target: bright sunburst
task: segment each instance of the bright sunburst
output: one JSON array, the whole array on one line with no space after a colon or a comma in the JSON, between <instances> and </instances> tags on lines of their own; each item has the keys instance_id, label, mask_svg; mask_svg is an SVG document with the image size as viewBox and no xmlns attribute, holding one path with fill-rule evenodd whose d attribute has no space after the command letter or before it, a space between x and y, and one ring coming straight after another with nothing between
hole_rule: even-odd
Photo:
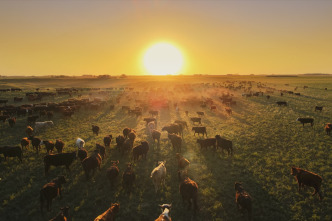
<instances>
[{"instance_id":1,"label":"bright sunburst","mask_svg":"<svg viewBox=\"0 0 332 221\"><path fill-rule=\"evenodd\" d=\"M183 65L183 57L179 49L178 49L174 46L168 43L158 43L153 45L145 52L143 60L144 66L149 73L154 75L158 75L177 74L181 69Z\"/></svg>"}]
</instances>

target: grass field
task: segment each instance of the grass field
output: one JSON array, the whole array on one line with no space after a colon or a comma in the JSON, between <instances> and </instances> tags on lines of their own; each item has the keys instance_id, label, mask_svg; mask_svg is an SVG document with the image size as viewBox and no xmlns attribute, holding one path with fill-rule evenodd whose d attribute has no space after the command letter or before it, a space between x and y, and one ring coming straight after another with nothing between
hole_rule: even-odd
<instances>
[{"instance_id":1,"label":"grass field","mask_svg":"<svg viewBox=\"0 0 332 221\"><path fill-rule=\"evenodd\" d=\"M108 105L96 111L82 109L68 119L56 114L54 118L54 127L37 134L38 138L53 140L61 138L65 143L64 152L76 151L75 141L78 136L86 141L86 148L91 154L95 147L95 143L101 143L104 136L110 134L114 137L122 133L122 128L129 127L136 129L137 137L134 145L145 139L151 144L146 160L140 160L134 164L136 183L130 195L123 191L120 176L112 189L106 177L106 170L110 165L110 160L120 160L119 168L121 177L127 162L131 161L131 154L123 157L115 148L115 141L113 141L101 168L90 181L86 181L81 164L77 159L71 166L71 173L67 172L64 167L52 168L49 177L45 177L44 172L43 157L47 154L44 147L38 156L32 149L24 152L23 164L13 157L0 163L0 220L48 220L57 214L61 206L69 205L73 221L92 220L107 209L111 203L120 202L120 209L116 220L154 220L160 215L158 204L172 203L171 216L173 220L247 220L236 208L234 182L240 180L253 199L253 220L332 220L332 137L325 134L324 129L325 123L331 122L332 110L332 77L326 76L273 77L255 76L195 76L151 77L146 76L114 79L102 79L0 78L0 88L21 87L24 92L0 92L0 99L11 99L7 105L13 104L13 96L20 96L38 87L42 90L63 87L78 87L82 88L97 87L103 88L112 87L120 88L133 87L135 91L145 92L156 97L160 92L171 102L170 109L160 109L158 120L158 131L165 125L179 119L187 121L190 129L184 131L182 153L191 163L188 172L190 178L197 182L199 189L198 204L201 210L195 215L183 206L179 190L175 153L168 142L162 142L160 146L154 145L143 120L149 113L144 113L142 117L129 116L121 110L121 105L135 105L133 92L123 92L134 99L130 101L124 98L111 112ZM191 130L190 117L197 116L196 111L204 111L205 115L202 119L202 124L207 127L208 138L218 134L234 142L234 157L223 156L219 150L201 150ZM241 96L242 90L229 90L223 87L213 88L212 83L224 85L235 81L253 81L252 90L259 91L255 83L260 82L279 90L292 90L296 87L301 96L286 94L281 97L279 92L274 92L269 100L264 96L246 98ZM42 186L55 177L63 173L68 181L63 187L63 199L53 199L52 211L42 216L39 208L39 192ZM320 202L317 196L311 196L312 187L298 194L296 181L289 171L293 165L321 175L323 179L322 190L325 198ZM9 145L18 145L22 137L25 137L26 117L19 117L15 126L11 129L7 123L0 123L0 146ZM159 193L155 193L150 174L158 160L166 160L167 175L166 184ZM208 96L216 102L217 112L198 106L185 106L180 102L187 97L195 97L199 100ZM233 115L227 116L223 105L218 98L222 92L230 92L238 104L232 107ZM114 91L102 96L94 92L82 92L82 97L99 97L110 100L123 91ZM295 120L299 117L314 117L314 127L304 126ZM99 136L92 135L91 124L97 125L102 129ZM60 96L42 102L67 100L69 96ZM288 101L289 107L278 107L275 101ZM324 107L322 112L314 112L315 105ZM190 92L183 90L182 84L190 84ZM180 111L176 112L174 106L175 102L179 104ZM185 115L184 110L189 110L189 118ZM211 83L207 87L200 83ZM303 89L304 84L309 88ZM163 133L162 137L168 136Z\"/></svg>"}]
</instances>

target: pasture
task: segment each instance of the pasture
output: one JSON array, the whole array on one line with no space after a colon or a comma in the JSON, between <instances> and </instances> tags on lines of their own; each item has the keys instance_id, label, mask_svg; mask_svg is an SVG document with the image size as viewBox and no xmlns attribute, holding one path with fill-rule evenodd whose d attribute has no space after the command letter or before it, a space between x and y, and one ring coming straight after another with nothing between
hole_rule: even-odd
<instances>
[{"instance_id":1,"label":"pasture","mask_svg":"<svg viewBox=\"0 0 332 221\"><path fill-rule=\"evenodd\" d=\"M106 105L93 109L83 106L70 117L65 117L56 111L53 118L54 126L38 132L35 136L45 140L61 139L65 142L64 152L78 151L75 142L79 136L85 140L85 147L91 155L97 143L103 144L103 137L112 133L113 138L110 148L106 147L106 156L101 165L101 171L97 170L91 180L87 181L80 161L76 159L70 167L71 171L66 171L65 167L51 167L48 178L44 174L43 157L47 154L44 144L38 156L30 144L30 150L23 150L23 163L19 162L17 158L0 159L0 220L48 220L56 215L61 207L70 206L70 212L73 221L92 220L109 208L112 203L120 203L120 209L115 220L155 220L161 212L158 204L172 203L171 216L173 220L195 220L199 221L226 220L248 220L236 209L234 183L240 181L253 200L253 220L332 220L332 137L325 134L324 125L332 121L332 77L326 76L273 77L257 76L165 76L156 77L142 76L112 79L58 78L0 78L0 89L19 87L24 91L0 92L0 99L9 99L7 105L19 105L27 103L59 102L74 98L80 99L85 98L106 100ZM188 172L190 178L198 184L198 203L199 211L195 214L183 205L179 189L176 154L167 138L167 133L163 131L160 146L153 142L143 118L149 116L148 110L158 110L157 130L177 120L185 120L188 124L188 130L184 129L182 148L182 155L191 162ZM208 138L218 134L233 142L234 156L222 155L220 149L201 149L196 140L203 135L193 135L191 117L197 117L197 111L203 111L202 125L206 126ZM134 128L137 135L134 146L139 145L141 140L147 140L151 146L146 158L133 162L131 152L123 156L116 148L115 137L121 134L124 127ZM65 175L67 182L62 189L62 199L54 198L51 212L40 213L39 192L43 185L58 175ZM296 180L290 173L293 165L318 174L323 178L322 189L324 198L321 202L317 196L310 196L314 189L309 187L298 193ZM17 117L15 127L9 127L8 122L0 122L0 146L8 145L15 146L20 144L20 140L26 136L27 116ZM87 88L71 96L61 95L36 101L28 101L24 94L35 90L55 92L55 88L66 87ZM156 194L150 175L157 161L166 160L167 174L165 184ZM122 175L128 162L132 162L137 177L130 195L122 189ZM112 187L106 176L106 171L111 162L119 160L120 175ZM132 108L140 105L137 100L143 100L143 116L131 115L121 109L126 104ZM231 106L232 114L228 115L219 97L228 93L237 104ZM313 128L308 123L303 127L301 123L295 120L299 117L309 117L314 118ZM210 106L203 107L199 104L211 98L217 110L210 110ZM91 129L91 125L98 125L100 129L99 136L94 135ZM263 91L264 95L246 97L250 92ZM25 97L22 103L13 103L14 96ZM284 93L282 97L279 90L298 92L300 95ZM289 106L277 106L276 101L286 101ZM168 103L169 108L161 107L157 101ZM323 112L315 111L315 106L323 106ZM242 88L236 88L241 82L246 82ZM87 90L89 88L100 88L100 90ZM46 121L46 116L37 120ZM110 104L114 104L114 110L110 109ZM155 101L145 104L149 99ZM189 112L187 117L185 111Z\"/></svg>"}]
</instances>

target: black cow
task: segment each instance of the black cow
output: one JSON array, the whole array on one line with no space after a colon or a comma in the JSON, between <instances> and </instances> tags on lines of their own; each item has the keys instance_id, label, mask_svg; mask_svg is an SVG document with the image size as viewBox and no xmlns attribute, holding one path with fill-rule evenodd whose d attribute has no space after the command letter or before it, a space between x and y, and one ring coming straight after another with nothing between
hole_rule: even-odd
<instances>
[{"instance_id":1,"label":"black cow","mask_svg":"<svg viewBox=\"0 0 332 221\"><path fill-rule=\"evenodd\" d=\"M44 157L45 175L47 175L50 167L51 165L56 166L62 166L64 165L68 171L70 170L69 167L76 158L76 152L71 152L73 153L64 153L47 155Z\"/></svg>"},{"instance_id":2,"label":"black cow","mask_svg":"<svg viewBox=\"0 0 332 221\"><path fill-rule=\"evenodd\" d=\"M192 131L194 131L194 137L197 132L199 136L200 132L204 137L204 133L207 137L206 127L192 127Z\"/></svg>"},{"instance_id":3,"label":"black cow","mask_svg":"<svg viewBox=\"0 0 332 221\"><path fill-rule=\"evenodd\" d=\"M323 106L315 106L315 111L320 110L318 111L322 112Z\"/></svg>"},{"instance_id":4,"label":"black cow","mask_svg":"<svg viewBox=\"0 0 332 221\"><path fill-rule=\"evenodd\" d=\"M216 138L209 138L205 139L197 139L197 143L199 143L201 147L202 150L203 148L207 149L207 147L212 146L214 147L214 150L216 150Z\"/></svg>"},{"instance_id":5,"label":"black cow","mask_svg":"<svg viewBox=\"0 0 332 221\"><path fill-rule=\"evenodd\" d=\"M8 157L18 157L18 159L19 159L21 163L22 161L22 150L20 146L3 146L5 147L0 147L0 154L3 154L6 161L7 156Z\"/></svg>"},{"instance_id":6,"label":"black cow","mask_svg":"<svg viewBox=\"0 0 332 221\"><path fill-rule=\"evenodd\" d=\"M201 124L201 118L197 117L194 117L189 119L194 123L196 123L196 122L200 124Z\"/></svg>"},{"instance_id":7,"label":"black cow","mask_svg":"<svg viewBox=\"0 0 332 221\"><path fill-rule=\"evenodd\" d=\"M296 122L297 121L299 121L303 124L303 128L305 123L310 123L312 127L313 125L314 119L312 118L297 118Z\"/></svg>"},{"instance_id":8,"label":"black cow","mask_svg":"<svg viewBox=\"0 0 332 221\"><path fill-rule=\"evenodd\" d=\"M215 137L217 142L217 147L221 147L222 154L224 154L224 150L226 150L228 152L228 156L231 155L233 155L233 148L232 141L222 138L220 135L216 135Z\"/></svg>"},{"instance_id":9,"label":"black cow","mask_svg":"<svg viewBox=\"0 0 332 221\"><path fill-rule=\"evenodd\" d=\"M277 101L276 104L277 102L278 106L288 106L287 102L285 101Z\"/></svg>"}]
</instances>

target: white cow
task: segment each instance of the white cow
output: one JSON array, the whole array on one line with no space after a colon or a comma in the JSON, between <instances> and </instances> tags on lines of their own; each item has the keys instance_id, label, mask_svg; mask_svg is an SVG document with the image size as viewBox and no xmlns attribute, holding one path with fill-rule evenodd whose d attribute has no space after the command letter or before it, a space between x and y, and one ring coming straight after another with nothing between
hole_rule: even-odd
<instances>
[{"instance_id":1,"label":"white cow","mask_svg":"<svg viewBox=\"0 0 332 221\"><path fill-rule=\"evenodd\" d=\"M165 185L166 172L166 168L165 165L166 161L160 161L159 160L158 165L151 173L151 177L155 188L156 193L157 192L159 187L163 184Z\"/></svg>"},{"instance_id":2,"label":"white cow","mask_svg":"<svg viewBox=\"0 0 332 221\"><path fill-rule=\"evenodd\" d=\"M54 125L53 121L45 121L43 122L35 122L35 131L38 132L40 130L45 128L54 126Z\"/></svg>"},{"instance_id":3,"label":"white cow","mask_svg":"<svg viewBox=\"0 0 332 221\"><path fill-rule=\"evenodd\" d=\"M76 143L76 147L77 145L78 149L82 149L84 147L85 143L85 141L83 139L79 138L77 138Z\"/></svg>"},{"instance_id":4,"label":"white cow","mask_svg":"<svg viewBox=\"0 0 332 221\"><path fill-rule=\"evenodd\" d=\"M153 122L149 122L148 125L149 131L151 135L152 131L156 129L156 127L155 122L151 121Z\"/></svg>"}]
</instances>

